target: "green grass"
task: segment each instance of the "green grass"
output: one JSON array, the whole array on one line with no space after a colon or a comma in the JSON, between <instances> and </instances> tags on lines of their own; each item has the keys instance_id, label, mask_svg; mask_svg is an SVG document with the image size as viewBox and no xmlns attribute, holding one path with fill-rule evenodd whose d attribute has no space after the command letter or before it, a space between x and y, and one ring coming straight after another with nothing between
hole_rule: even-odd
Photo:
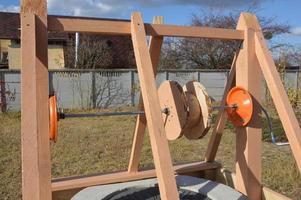
<instances>
[{"instance_id":1,"label":"green grass","mask_svg":"<svg viewBox=\"0 0 301 200\"><path fill-rule=\"evenodd\" d=\"M106 172L125 170L127 167L135 121L135 117L106 117L104 118L94 118L66 119L59 122L59 138L57 143L51 145L52 171L53 177L58 177ZM21 163L20 140L20 113L0 114L0 200L16 200L21 199ZM264 141L263 146L263 184L294 199L301 199L301 177L298 171L289 146L281 147L277 147ZM174 163L193 161L197 161L202 159L204 155L210 135L210 132L205 138L195 141L190 141L184 138L171 142L170 147ZM235 135L231 126L228 126L224 133L223 139L218 151L217 160L221 162L226 169L234 170L235 143ZM153 165L148 135L146 135L143 148L142 159L142 167L148 167Z\"/></svg>"}]
</instances>

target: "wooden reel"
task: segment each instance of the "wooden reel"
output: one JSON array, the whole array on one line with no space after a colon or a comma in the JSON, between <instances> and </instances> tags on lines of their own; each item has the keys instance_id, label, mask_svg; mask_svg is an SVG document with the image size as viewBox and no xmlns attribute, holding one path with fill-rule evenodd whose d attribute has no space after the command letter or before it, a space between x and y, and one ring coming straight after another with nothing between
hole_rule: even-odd
<instances>
[{"instance_id":1,"label":"wooden reel","mask_svg":"<svg viewBox=\"0 0 301 200\"><path fill-rule=\"evenodd\" d=\"M188 114L188 120L185 127L183 131L184 134L187 139L199 139L205 136L208 132L211 126L211 115L212 111L211 106L211 100L204 86L200 83L196 81L191 81L184 85L183 89L188 100L188 109L189 107Z\"/></svg>"},{"instance_id":2,"label":"wooden reel","mask_svg":"<svg viewBox=\"0 0 301 200\"><path fill-rule=\"evenodd\" d=\"M166 136L168 140L174 140L181 137L183 134L183 130L186 124L187 118L188 118L187 107L187 102L182 88L177 82L173 81L164 81L160 86L158 90L158 92L160 103L161 109L167 108L170 112L167 114L162 114L163 119L166 133Z\"/></svg>"},{"instance_id":3,"label":"wooden reel","mask_svg":"<svg viewBox=\"0 0 301 200\"><path fill-rule=\"evenodd\" d=\"M201 138L206 135L210 128L211 110L211 102L210 98L205 89L199 82L193 81L188 82L183 88L175 81L166 81L161 84L158 91L160 102L161 108L169 108L170 112L169 115L163 114L163 118L166 132L167 139L172 140L179 138L183 135L189 139L197 139Z\"/></svg>"}]
</instances>

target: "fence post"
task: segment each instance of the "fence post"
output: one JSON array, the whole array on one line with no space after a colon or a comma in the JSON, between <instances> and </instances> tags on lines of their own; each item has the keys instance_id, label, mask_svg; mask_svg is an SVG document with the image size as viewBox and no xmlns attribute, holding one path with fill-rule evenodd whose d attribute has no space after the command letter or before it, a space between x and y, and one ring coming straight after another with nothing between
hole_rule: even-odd
<instances>
[{"instance_id":1,"label":"fence post","mask_svg":"<svg viewBox=\"0 0 301 200\"><path fill-rule=\"evenodd\" d=\"M95 83L96 85L95 77L95 73L93 70L91 73L91 80L92 78L91 85L91 90L92 104L92 108L95 109L96 107L96 87Z\"/></svg>"},{"instance_id":2,"label":"fence post","mask_svg":"<svg viewBox=\"0 0 301 200\"><path fill-rule=\"evenodd\" d=\"M136 94L135 88L134 71L132 70L130 71L131 81L131 105L134 106L135 106L135 92Z\"/></svg>"},{"instance_id":3,"label":"fence post","mask_svg":"<svg viewBox=\"0 0 301 200\"><path fill-rule=\"evenodd\" d=\"M1 112L4 113L7 111L6 95L5 92L6 94L5 81L5 74L1 72L0 73L0 91L1 99L0 104L1 108Z\"/></svg>"},{"instance_id":4,"label":"fence post","mask_svg":"<svg viewBox=\"0 0 301 200\"><path fill-rule=\"evenodd\" d=\"M165 74L166 72L166 80L169 80L169 73L166 69Z\"/></svg>"}]
</instances>

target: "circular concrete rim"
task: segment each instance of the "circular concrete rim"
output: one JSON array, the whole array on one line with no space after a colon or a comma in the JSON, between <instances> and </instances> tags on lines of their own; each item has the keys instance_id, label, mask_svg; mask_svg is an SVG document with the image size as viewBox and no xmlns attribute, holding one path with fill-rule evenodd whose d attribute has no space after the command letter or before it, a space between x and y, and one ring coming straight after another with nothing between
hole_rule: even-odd
<instances>
[{"instance_id":1,"label":"circular concrete rim","mask_svg":"<svg viewBox=\"0 0 301 200\"><path fill-rule=\"evenodd\" d=\"M179 138L183 135L182 130L184 128L187 118L187 107L185 98L184 93L181 86L176 82L174 81L164 81L160 86L158 90L158 93L160 104L161 109L168 108L169 110L169 114L167 115L163 113L162 115L164 123L165 130L166 132L166 136L168 140L174 140Z\"/></svg>"},{"instance_id":2,"label":"circular concrete rim","mask_svg":"<svg viewBox=\"0 0 301 200\"><path fill-rule=\"evenodd\" d=\"M184 189L190 191L199 193L205 195L209 198L213 200L247 200L248 198L244 195L240 193L232 188L223 184L204 179L187 176L177 175L176 180L177 185L180 189ZM127 188L134 187L152 187L157 185L157 181L156 177L151 179L148 179L128 182L106 185L89 187L82 190L74 196L71 200L101 200L113 193L117 191L123 190Z\"/></svg>"},{"instance_id":3,"label":"circular concrete rim","mask_svg":"<svg viewBox=\"0 0 301 200\"><path fill-rule=\"evenodd\" d=\"M201 115L199 119L199 123L193 127L185 127L183 131L183 133L187 139L193 140L195 139L199 139L203 137L207 134L210 129L211 125L211 116L212 110L211 99L204 86L200 83L196 81L190 81L184 85L183 89L185 93L189 93L196 96L198 100L201 110ZM194 111L189 111L192 112Z\"/></svg>"}]
</instances>

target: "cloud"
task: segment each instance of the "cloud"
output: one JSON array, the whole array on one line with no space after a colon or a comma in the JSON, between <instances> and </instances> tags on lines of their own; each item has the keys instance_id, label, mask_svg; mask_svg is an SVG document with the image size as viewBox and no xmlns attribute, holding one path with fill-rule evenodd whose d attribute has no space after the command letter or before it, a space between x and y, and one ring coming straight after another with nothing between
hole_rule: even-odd
<instances>
[{"instance_id":1,"label":"cloud","mask_svg":"<svg viewBox=\"0 0 301 200\"><path fill-rule=\"evenodd\" d=\"M290 30L290 31L292 35L297 35L301 36L301 27L295 27Z\"/></svg>"},{"instance_id":2,"label":"cloud","mask_svg":"<svg viewBox=\"0 0 301 200\"><path fill-rule=\"evenodd\" d=\"M122 15L126 13L131 9L131 5L128 3L121 0L117 2L112 1L100 0L48 0L48 6L50 15L51 14L69 15L86 16L95 16L99 17L113 15Z\"/></svg>"},{"instance_id":3,"label":"cloud","mask_svg":"<svg viewBox=\"0 0 301 200\"><path fill-rule=\"evenodd\" d=\"M50 14L67 15L90 16L100 17L117 16L127 16L129 13L131 11L138 8L153 8L165 6L183 6L187 5L208 8L229 8L227 9L236 8L247 7L256 4L260 4L266 1L275 1L273 0L48 0L48 8ZM13 5L8 6L4 7L4 6L0 4L0 11L6 11L19 12L19 6Z\"/></svg>"},{"instance_id":4,"label":"cloud","mask_svg":"<svg viewBox=\"0 0 301 200\"><path fill-rule=\"evenodd\" d=\"M7 12L19 12L19 6L14 5L4 6L0 4L0 11Z\"/></svg>"}]
</instances>

